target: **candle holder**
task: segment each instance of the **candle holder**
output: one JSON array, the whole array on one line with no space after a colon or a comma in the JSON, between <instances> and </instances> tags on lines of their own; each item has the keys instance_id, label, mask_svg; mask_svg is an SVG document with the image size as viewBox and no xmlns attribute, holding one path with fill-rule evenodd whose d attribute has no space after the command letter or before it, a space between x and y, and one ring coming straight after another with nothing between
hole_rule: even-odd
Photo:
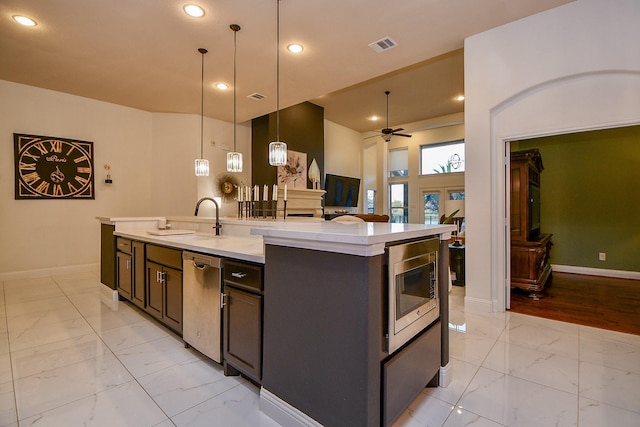
<instances>
[{"instance_id":1,"label":"candle holder","mask_svg":"<svg viewBox=\"0 0 640 427\"><path fill-rule=\"evenodd\" d=\"M287 201L283 200L283 209L278 209L278 201L274 200L263 201L238 201L238 218L242 219L243 218L249 219L250 218L261 218L265 219L270 218L276 220L278 212L283 212L283 216L285 219L287 215L286 213Z\"/></svg>"}]
</instances>

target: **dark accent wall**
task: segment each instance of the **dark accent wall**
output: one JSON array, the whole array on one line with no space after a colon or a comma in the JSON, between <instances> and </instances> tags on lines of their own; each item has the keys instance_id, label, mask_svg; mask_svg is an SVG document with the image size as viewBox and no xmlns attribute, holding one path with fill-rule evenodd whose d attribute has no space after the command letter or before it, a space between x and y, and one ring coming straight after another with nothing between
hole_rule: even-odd
<instances>
[{"instance_id":1,"label":"dark accent wall","mask_svg":"<svg viewBox=\"0 0 640 427\"><path fill-rule=\"evenodd\" d=\"M280 140L287 143L288 149L307 154L307 169L315 157L321 173L321 177L324 176L324 108L311 103L305 102L300 104L280 110ZM277 182L277 167L270 166L268 162L268 144L276 139L276 113L274 112L268 115L262 116L252 120L252 173L251 177L253 185L273 184ZM311 184L307 179L307 188L311 188Z\"/></svg>"}]
</instances>

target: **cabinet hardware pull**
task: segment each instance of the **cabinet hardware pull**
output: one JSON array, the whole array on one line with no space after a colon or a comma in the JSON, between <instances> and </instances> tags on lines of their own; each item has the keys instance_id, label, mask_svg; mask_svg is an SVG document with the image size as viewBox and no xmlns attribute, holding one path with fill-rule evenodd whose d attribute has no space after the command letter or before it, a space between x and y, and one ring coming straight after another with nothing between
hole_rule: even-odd
<instances>
[{"instance_id":1,"label":"cabinet hardware pull","mask_svg":"<svg viewBox=\"0 0 640 427\"><path fill-rule=\"evenodd\" d=\"M223 293L221 294L220 303L220 307L222 310L226 304L225 298L229 295L227 294Z\"/></svg>"},{"instance_id":2,"label":"cabinet hardware pull","mask_svg":"<svg viewBox=\"0 0 640 427\"><path fill-rule=\"evenodd\" d=\"M131 268L131 260L127 259L127 263L126 266L127 270L130 270Z\"/></svg>"},{"instance_id":3,"label":"cabinet hardware pull","mask_svg":"<svg viewBox=\"0 0 640 427\"><path fill-rule=\"evenodd\" d=\"M156 274L156 279L157 283L163 283L165 282L166 272L157 271Z\"/></svg>"},{"instance_id":4,"label":"cabinet hardware pull","mask_svg":"<svg viewBox=\"0 0 640 427\"><path fill-rule=\"evenodd\" d=\"M231 276L235 278L241 279L247 276L247 273L239 272L233 272L232 271Z\"/></svg>"},{"instance_id":5,"label":"cabinet hardware pull","mask_svg":"<svg viewBox=\"0 0 640 427\"><path fill-rule=\"evenodd\" d=\"M194 259L193 264L193 265L196 269L200 270L204 270L210 267L208 264L198 264Z\"/></svg>"}]
</instances>

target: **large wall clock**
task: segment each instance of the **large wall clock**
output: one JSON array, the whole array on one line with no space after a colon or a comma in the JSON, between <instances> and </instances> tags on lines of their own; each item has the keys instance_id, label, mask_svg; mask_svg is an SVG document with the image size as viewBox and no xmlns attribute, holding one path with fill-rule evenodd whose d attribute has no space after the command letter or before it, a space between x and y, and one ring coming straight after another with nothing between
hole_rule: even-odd
<instances>
[{"instance_id":1,"label":"large wall clock","mask_svg":"<svg viewBox=\"0 0 640 427\"><path fill-rule=\"evenodd\" d=\"M15 177L15 199L95 199L94 184L93 142L81 141L55 137L31 135L14 133Z\"/></svg>"}]
</instances>

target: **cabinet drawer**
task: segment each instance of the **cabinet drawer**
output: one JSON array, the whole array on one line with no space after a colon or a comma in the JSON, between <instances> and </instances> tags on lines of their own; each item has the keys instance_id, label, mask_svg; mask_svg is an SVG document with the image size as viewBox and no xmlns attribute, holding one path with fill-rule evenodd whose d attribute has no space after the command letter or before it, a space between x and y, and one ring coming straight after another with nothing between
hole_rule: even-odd
<instances>
[{"instance_id":1,"label":"cabinet drawer","mask_svg":"<svg viewBox=\"0 0 640 427\"><path fill-rule=\"evenodd\" d=\"M225 260L224 267L224 282L246 289L261 292L263 289L263 279L262 274L264 268L260 265L256 265L233 261Z\"/></svg>"},{"instance_id":2,"label":"cabinet drawer","mask_svg":"<svg viewBox=\"0 0 640 427\"><path fill-rule=\"evenodd\" d=\"M182 251L155 245L147 244L147 260L151 260L160 264L180 270L182 270Z\"/></svg>"},{"instance_id":3,"label":"cabinet drawer","mask_svg":"<svg viewBox=\"0 0 640 427\"><path fill-rule=\"evenodd\" d=\"M116 242L116 246L117 250L125 253L130 254L132 253L132 240L120 237L117 237Z\"/></svg>"}]
</instances>

